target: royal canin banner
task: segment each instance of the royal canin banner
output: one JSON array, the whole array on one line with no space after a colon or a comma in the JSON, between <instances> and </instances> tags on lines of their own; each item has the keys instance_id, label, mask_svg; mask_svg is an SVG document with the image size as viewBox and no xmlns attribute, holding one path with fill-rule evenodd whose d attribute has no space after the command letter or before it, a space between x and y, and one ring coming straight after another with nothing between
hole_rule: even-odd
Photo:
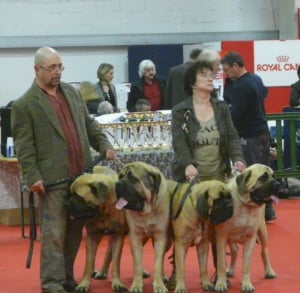
<instances>
[{"instance_id":1,"label":"royal canin banner","mask_svg":"<svg viewBox=\"0 0 300 293\"><path fill-rule=\"evenodd\" d=\"M288 40L284 41L276 40L274 41L254 41L254 72L260 76L263 80L266 86L289 86L293 83L298 80L297 73L297 69L300 64L300 40Z\"/></svg>"}]
</instances>

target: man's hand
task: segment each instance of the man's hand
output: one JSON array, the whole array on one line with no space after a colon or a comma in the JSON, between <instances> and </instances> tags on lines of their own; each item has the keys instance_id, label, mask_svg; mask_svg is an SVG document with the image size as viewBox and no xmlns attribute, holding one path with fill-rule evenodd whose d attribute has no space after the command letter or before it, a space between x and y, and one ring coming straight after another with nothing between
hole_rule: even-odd
<instances>
[{"instance_id":1,"label":"man's hand","mask_svg":"<svg viewBox=\"0 0 300 293\"><path fill-rule=\"evenodd\" d=\"M44 185L42 180L40 180L34 183L34 184L30 186L30 190L33 192L35 192L41 194L45 194L46 192Z\"/></svg>"},{"instance_id":2,"label":"man's hand","mask_svg":"<svg viewBox=\"0 0 300 293\"><path fill-rule=\"evenodd\" d=\"M115 158L115 151L111 149L107 149L105 159L108 160L114 160Z\"/></svg>"}]
</instances>

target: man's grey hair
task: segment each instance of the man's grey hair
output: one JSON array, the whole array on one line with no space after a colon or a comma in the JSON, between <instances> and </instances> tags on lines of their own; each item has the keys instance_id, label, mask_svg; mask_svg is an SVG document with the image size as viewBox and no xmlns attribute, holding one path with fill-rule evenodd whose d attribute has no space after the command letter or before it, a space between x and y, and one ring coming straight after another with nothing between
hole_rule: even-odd
<instances>
[{"instance_id":1,"label":"man's grey hair","mask_svg":"<svg viewBox=\"0 0 300 293\"><path fill-rule=\"evenodd\" d=\"M216 51L209 49L203 49L199 56L198 55L198 60L201 61L206 61L210 63L213 63L217 61L221 58L219 53Z\"/></svg>"},{"instance_id":2,"label":"man's grey hair","mask_svg":"<svg viewBox=\"0 0 300 293\"><path fill-rule=\"evenodd\" d=\"M139 65L138 73L140 78L142 78L144 74L145 70L145 69L154 68L155 71L156 69L155 65L152 60L148 59L144 59L146 60L142 60Z\"/></svg>"}]
</instances>

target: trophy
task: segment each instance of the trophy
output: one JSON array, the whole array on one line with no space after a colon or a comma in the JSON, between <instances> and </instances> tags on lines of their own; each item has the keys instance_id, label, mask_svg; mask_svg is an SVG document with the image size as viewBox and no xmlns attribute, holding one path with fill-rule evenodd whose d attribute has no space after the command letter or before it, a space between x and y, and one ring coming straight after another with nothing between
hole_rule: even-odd
<instances>
[{"instance_id":1,"label":"trophy","mask_svg":"<svg viewBox=\"0 0 300 293\"><path fill-rule=\"evenodd\" d=\"M150 149L154 147L152 145L153 141L152 132L152 128L151 123L147 121L143 121L141 124L143 128L144 134L144 148L146 149Z\"/></svg>"},{"instance_id":2,"label":"trophy","mask_svg":"<svg viewBox=\"0 0 300 293\"><path fill-rule=\"evenodd\" d=\"M123 124L122 131L124 142L123 146L122 148L123 152L130 152L131 150L131 148L129 144L130 134L130 123L126 122L124 123Z\"/></svg>"},{"instance_id":3,"label":"trophy","mask_svg":"<svg viewBox=\"0 0 300 293\"><path fill-rule=\"evenodd\" d=\"M133 150L138 151L136 150L141 150L142 148L142 146L140 142L140 136L139 134L140 126L139 122L133 122L131 123L133 134L133 142L132 146Z\"/></svg>"},{"instance_id":4,"label":"trophy","mask_svg":"<svg viewBox=\"0 0 300 293\"><path fill-rule=\"evenodd\" d=\"M114 144L113 142L114 151L115 150L121 150L121 146L120 146L118 137L120 132L121 128L119 123L115 123L111 125L113 129Z\"/></svg>"},{"instance_id":5,"label":"trophy","mask_svg":"<svg viewBox=\"0 0 300 293\"><path fill-rule=\"evenodd\" d=\"M152 147L155 149L159 148L158 139L159 130L160 125L159 124L154 122L154 124L152 121L151 125L152 139Z\"/></svg>"},{"instance_id":6,"label":"trophy","mask_svg":"<svg viewBox=\"0 0 300 293\"><path fill-rule=\"evenodd\" d=\"M167 141L168 139L167 134L168 136L168 122L166 121L162 121L162 119L159 123L159 124L161 128L161 149L166 150L170 149L169 148L169 145Z\"/></svg>"}]
</instances>

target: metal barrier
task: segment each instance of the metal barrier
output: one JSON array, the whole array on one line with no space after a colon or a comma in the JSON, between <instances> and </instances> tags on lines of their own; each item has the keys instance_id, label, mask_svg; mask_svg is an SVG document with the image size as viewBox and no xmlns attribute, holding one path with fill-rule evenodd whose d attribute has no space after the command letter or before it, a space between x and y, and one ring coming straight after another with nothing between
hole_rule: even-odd
<instances>
[{"instance_id":1,"label":"metal barrier","mask_svg":"<svg viewBox=\"0 0 300 293\"><path fill-rule=\"evenodd\" d=\"M287 178L289 177L300 178L300 167L297 163L297 152L299 149L297 150L297 143L296 136L297 122L300 123L300 112L286 112L278 114L267 114L266 117L268 121L275 121L276 128L275 135L276 142L277 146L277 159L275 167L275 173L278 178ZM289 166L286 166L285 161L284 163L285 156L289 156ZM286 147L288 144L288 148Z\"/></svg>"}]
</instances>

